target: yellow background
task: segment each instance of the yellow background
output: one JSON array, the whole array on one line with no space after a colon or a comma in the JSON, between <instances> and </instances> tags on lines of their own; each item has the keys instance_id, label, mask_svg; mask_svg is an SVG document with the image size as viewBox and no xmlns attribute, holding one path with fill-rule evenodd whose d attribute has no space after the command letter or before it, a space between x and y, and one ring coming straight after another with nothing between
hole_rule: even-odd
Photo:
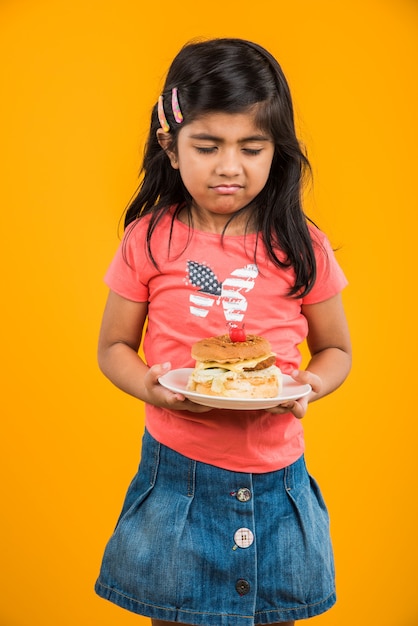
<instances>
[{"instance_id":1,"label":"yellow background","mask_svg":"<svg viewBox=\"0 0 418 626\"><path fill-rule=\"evenodd\" d=\"M344 296L353 337L354 370L343 388L311 408L305 420L308 465L321 484L331 515L337 567L339 600L334 610L309 622L323 626L418 626L417 574L417 486L416 334L417 166L417 2L412 0L272 0L200 3L193 0L146 2L139 0L0 0L1 283L2 291L1 320L1 467L0 626L120 626L149 623L94 596L93 588L103 550L115 522L129 481L136 469L143 418L142 405L115 389L98 371L95 354L98 329L107 291L101 279L118 243L118 220L135 187L149 115L171 59L185 41L197 36L236 36L252 39L269 48L282 64L293 91L300 133L314 165L315 183L306 208L329 235L350 282Z\"/></svg>"}]
</instances>

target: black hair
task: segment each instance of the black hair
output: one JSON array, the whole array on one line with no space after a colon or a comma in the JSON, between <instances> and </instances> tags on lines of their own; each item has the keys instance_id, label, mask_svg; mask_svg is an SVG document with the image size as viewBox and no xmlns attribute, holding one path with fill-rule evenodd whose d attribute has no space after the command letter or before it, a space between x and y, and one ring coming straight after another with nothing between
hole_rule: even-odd
<instances>
[{"instance_id":1,"label":"black hair","mask_svg":"<svg viewBox=\"0 0 418 626\"><path fill-rule=\"evenodd\" d=\"M316 264L311 238L302 205L302 191L305 175L310 172L310 164L300 145L296 135L292 100L288 84L279 63L270 53L258 44L240 39L223 38L190 43L183 47L173 61L167 75L162 95L165 103L164 111L170 128L170 149L176 150L178 132L184 125L208 112L242 113L255 108L255 124L273 138L275 149L269 176L265 186L251 204L251 221L262 238L272 263L282 268L292 267L295 273L295 281L289 295L305 296L311 289L316 279ZM140 186L125 215L125 228L139 217L151 213L147 239L148 252L152 260L151 239L159 220L174 206L173 221L181 210L188 210L191 224L191 198L183 184L178 170L171 167L165 152L158 143L156 132L160 125L156 103L152 111L149 135L145 149ZM180 106L184 119L183 125L176 123L170 103L172 88L177 88ZM279 259L278 249L285 255Z\"/></svg>"}]
</instances>

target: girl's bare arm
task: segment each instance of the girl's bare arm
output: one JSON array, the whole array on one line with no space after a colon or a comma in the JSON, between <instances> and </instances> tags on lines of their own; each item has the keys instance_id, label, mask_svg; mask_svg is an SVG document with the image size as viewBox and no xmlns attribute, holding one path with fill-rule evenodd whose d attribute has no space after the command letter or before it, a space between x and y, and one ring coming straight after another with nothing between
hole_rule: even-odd
<instances>
[{"instance_id":1,"label":"girl's bare arm","mask_svg":"<svg viewBox=\"0 0 418 626\"><path fill-rule=\"evenodd\" d=\"M351 345L348 327L340 293L339 294L321 303L303 306L303 313L308 321L309 329L307 341L311 357L306 369L294 373L293 377L302 384L309 383L312 387L312 392L307 396L297 401L285 403L271 410L276 413L292 412L298 419L305 415L308 403L318 399L330 393L339 387L347 377L351 367Z\"/></svg>"},{"instance_id":2,"label":"girl's bare arm","mask_svg":"<svg viewBox=\"0 0 418 626\"><path fill-rule=\"evenodd\" d=\"M99 338L98 353L98 361L101 370L116 386L125 392L141 400L157 406L180 410L186 410L196 412L204 412L211 409L192 403L180 394L174 393L162 387L158 382L158 377L170 369L170 363L157 364L150 368L140 357L138 352L147 315L148 307L146 302L133 302L110 291L103 316Z\"/></svg>"}]
</instances>

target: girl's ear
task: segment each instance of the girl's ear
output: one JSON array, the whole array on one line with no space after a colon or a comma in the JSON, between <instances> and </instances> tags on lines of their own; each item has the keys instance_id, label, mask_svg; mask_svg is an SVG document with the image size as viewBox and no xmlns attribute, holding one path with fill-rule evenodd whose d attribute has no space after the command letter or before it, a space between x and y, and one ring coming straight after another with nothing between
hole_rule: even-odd
<instances>
[{"instance_id":1,"label":"girl's ear","mask_svg":"<svg viewBox=\"0 0 418 626\"><path fill-rule=\"evenodd\" d=\"M175 152L171 147L172 143L172 139L169 133L164 132L162 128L159 128L156 132L158 142L161 147L166 153L170 161L171 165L174 169L179 169L177 156Z\"/></svg>"}]
</instances>

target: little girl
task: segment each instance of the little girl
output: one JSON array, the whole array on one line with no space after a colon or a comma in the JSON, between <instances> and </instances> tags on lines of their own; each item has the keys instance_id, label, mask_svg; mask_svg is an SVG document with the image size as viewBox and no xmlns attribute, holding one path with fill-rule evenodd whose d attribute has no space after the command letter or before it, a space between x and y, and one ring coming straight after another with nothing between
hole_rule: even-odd
<instances>
[{"instance_id":1,"label":"little girl","mask_svg":"<svg viewBox=\"0 0 418 626\"><path fill-rule=\"evenodd\" d=\"M105 278L110 291L103 318L99 344L99 367L116 386L145 403L146 421L139 471L130 485L118 523L106 547L96 593L126 609L151 618L154 626L169 622L207 626L248 626L279 623L289 625L328 610L335 602L334 569L327 511L315 480L306 472L302 420L309 403L331 393L345 380L350 368L350 340L340 294L347 283L325 235L306 218L301 205L301 187L309 164L296 139L290 91L278 62L260 45L239 39L218 39L186 45L173 61L161 96L153 108L139 191L127 211L124 238ZM313 391L298 400L287 400L267 410L204 407L158 383L169 370L195 366L190 354L192 344L205 337L225 334L230 324L270 340L279 368L301 385L309 384ZM306 369L300 371L301 356L297 346L306 339L311 356ZM138 354L145 326L144 361Z\"/></svg>"}]
</instances>

